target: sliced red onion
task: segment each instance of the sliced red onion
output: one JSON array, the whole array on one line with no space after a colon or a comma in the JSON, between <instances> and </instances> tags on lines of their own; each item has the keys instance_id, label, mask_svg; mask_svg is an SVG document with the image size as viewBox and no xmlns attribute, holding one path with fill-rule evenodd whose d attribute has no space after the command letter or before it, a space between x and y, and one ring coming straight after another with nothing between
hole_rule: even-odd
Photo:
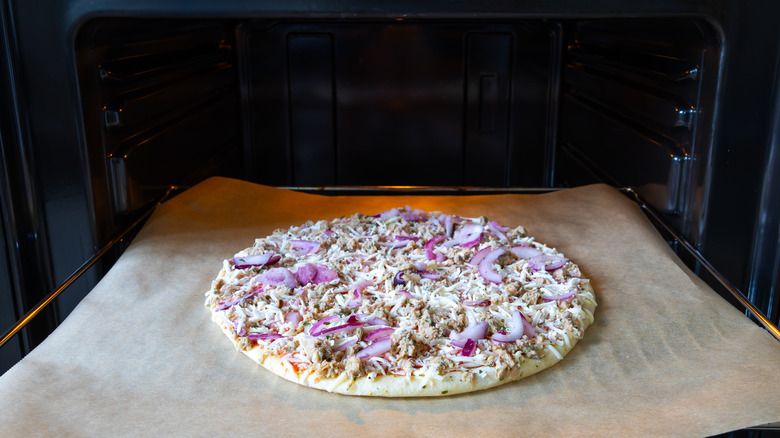
<instances>
[{"instance_id":1,"label":"sliced red onion","mask_svg":"<svg viewBox=\"0 0 780 438\"><path fill-rule=\"evenodd\" d=\"M329 230L323 233L323 234L327 236L330 236L334 234L335 232L333 230Z\"/></svg>"},{"instance_id":2,"label":"sliced red onion","mask_svg":"<svg viewBox=\"0 0 780 438\"><path fill-rule=\"evenodd\" d=\"M468 223L461 227L453 236L453 238L443 244L446 247L450 247L455 245L459 245L465 247L470 247L478 244L481 240L482 234L484 228L481 224Z\"/></svg>"},{"instance_id":3,"label":"sliced red onion","mask_svg":"<svg viewBox=\"0 0 780 438\"><path fill-rule=\"evenodd\" d=\"M567 300L573 297L576 293L576 291L572 289L570 291L555 295L544 294L540 297L545 301Z\"/></svg>"},{"instance_id":4,"label":"sliced red onion","mask_svg":"<svg viewBox=\"0 0 780 438\"><path fill-rule=\"evenodd\" d=\"M408 244L409 241L395 241L393 242L379 242L378 244L382 246L386 247L390 249L395 249L399 248L404 247Z\"/></svg>"},{"instance_id":5,"label":"sliced red onion","mask_svg":"<svg viewBox=\"0 0 780 438\"><path fill-rule=\"evenodd\" d=\"M387 322L373 315L369 314L356 314L352 316L358 317L360 321L366 325L373 326L390 326Z\"/></svg>"},{"instance_id":6,"label":"sliced red onion","mask_svg":"<svg viewBox=\"0 0 780 438\"><path fill-rule=\"evenodd\" d=\"M272 340L282 338L283 336L277 333L254 333L247 335L247 338L251 340Z\"/></svg>"},{"instance_id":7,"label":"sliced red onion","mask_svg":"<svg viewBox=\"0 0 780 438\"><path fill-rule=\"evenodd\" d=\"M508 241L508 239L504 233L508 232L511 228L503 227L493 220L488 223L488 229L494 233L501 241Z\"/></svg>"},{"instance_id":8,"label":"sliced red onion","mask_svg":"<svg viewBox=\"0 0 780 438\"><path fill-rule=\"evenodd\" d=\"M238 256L231 259L236 269L245 269L251 267L272 265L278 262L281 258L281 257L270 252L266 252L263 254L244 256Z\"/></svg>"},{"instance_id":9,"label":"sliced red onion","mask_svg":"<svg viewBox=\"0 0 780 438\"><path fill-rule=\"evenodd\" d=\"M372 284L372 282L370 281L364 281L353 284L350 288L350 290L354 292L355 298L360 298L361 294L361 291L366 287Z\"/></svg>"},{"instance_id":10,"label":"sliced red onion","mask_svg":"<svg viewBox=\"0 0 780 438\"><path fill-rule=\"evenodd\" d=\"M480 233L484 231L484 227L480 224L472 223L468 223L464 225L456 232L454 237L460 237L458 236Z\"/></svg>"},{"instance_id":11,"label":"sliced red onion","mask_svg":"<svg viewBox=\"0 0 780 438\"><path fill-rule=\"evenodd\" d=\"M394 209L387 210L373 216L382 219L388 219L394 217L399 216L400 212L397 208L392 208Z\"/></svg>"},{"instance_id":12,"label":"sliced red onion","mask_svg":"<svg viewBox=\"0 0 780 438\"><path fill-rule=\"evenodd\" d=\"M242 319L240 319L234 323L234 327L236 331L236 335L238 336L242 336L246 335L245 321L242 317Z\"/></svg>"},{"instance_id":13,"label":"sliced red onion","mask_svg":"<svg viewBox=\"0 0 780 438\"><path fill-rule=\"evenodd\" d=\"M292 273L287 268L278 267L280 268L273 268L257 276L258 279L261 283L273 286L277 286L282 285L292 289L299 285L298 281Z\"/></svg>"},{"instance_id":14,"label":"sliced red onion","mask_svg":"<svg viewBox=\"0 0 780 438\"><path fill-rule=\"evenodd\" d=\"M439 235L429 240L425 245L425 250L426 256L428 260L438 260L437 256L433 251L435 245L436 245L447 238L443 235ZM439 254L440 256L444 255Z\"/></svg>"},{"instance_id":15,"label":"sliced red onion","mask_svg":"<svg viewBox=\"0 0 780 438\"><path fill-rule=\"evenodd\" d=\"M474 352L476 349L477 343L472 339L470 338L466 340L462 349L461 355L464 356L468 356L468 357L472 356Z\"/></svg>"},{"instance_id":16,"label":"sliced red onion","mask_svg":"<svg viewBox=\"0 0 780 438\"><path fill-rule=\"evenodd\" d=\"M452 216L444 214L445 215L443 215L439 216L440 222L445 228L446 236L451 236L453 231L453 220Z\"/></svg>"},{"instance_id":17,"label":"sliced red onion","mask_svg":"<svg viewBox=\"0 0 780 438\"><path fill-rule=\"evenodd\" d=\"M482 277L489 281L497 284L502 282L502 278L500 274L493 270L492 264L506 251L502 248L498 248L491 251L479 262L478 267L479 272Z\"/></svg>"},{"instance_id":18,"label":"sliced red onion","mask_svg":"<svg viewBox=\"0 0 780 438\"><path fill-rule=\"evenodd\" d=\"M307 264L298 268L295 274L298 281L301 285L305 285L311 283L315 278L317 274L317 267L311 264Z\"/></svg>"},{"instance_id":19,"label":"sliced red onion","mask_svg":"<svg viewBox=\"0 0 780 438\"><path fill-rule=\"evenodd\" d=\"M288 312L285 316L285 322L289 323L294 327L295 327L302 321L302 317L299 312L290 311L292 312Z\"/></svg>"},{"instance_id":20,"label":"sliced red onion","mask_svg":"<svg viewBox=\"0 0 780 438\"><path fill-rule=\"evenodd\" d=\"M406 208L407 212L401 213L399 214L401 218L407 221L412 222L426 221L428 218L427 212L417 209L412 210L408 205Z\"/></svg>"},{"instance_id":21,"label":"sliced red onion","mask_svg":"<svg viewBox=\"0 0 780 438\"><path fill-rule=\"evenodd\" d=\"M439 272L423 271L422 272L418 272L418 276L419 275L423 278L431 280L437 280L441 278L441 274Z\"/></svg>"},{"instance_id":22,"label":"sliced red onion","mask_svg":"<svg viewBox=\"0 0 780 438\"><path fill-rule=\"evenodd\" d=\"M527 246L517 246L509 249L513 254L519 258L524 259L529 259L541 255L542 253L541 251L535 248Z\"/></svg>"},{"instance_id":23,"label":"sliced red onion","mask_svg":"<svg viewBox=\"0 0 780 438\"><path fill-rule=\"evenodd\" d=\"M398 241L411 241L409 240L416 241L420 239L420 237L418 236L398 235L395 235L397 236L394 236L394 239Z\"/></svg>"},{"instance_id":24,"label":"sliced red onion","mask_svg":"<svg viewBox=\"0 0 780 438\"><path fill-rule=\"evenodd\" d=\"M370 357L377 356L383 354L391 349L392 345L392 338L388 337L374 342L370 345L363 349L356 354L359 359L366 359Z\"/></svg>"},{"instance_id":25,"label":"sliced red onion","mask_svg":"<svg viewBox=\"0 0 780 438\"><path fill-rule=\"evenodd\" d=\"M428 265L427 264L422 262L417 262L419 263L415 263L415 269L418 271L425 271L428 269Z\"/></svg>"},{"instance_id":26,"label":"sliced red onion","mask_svg":"<svg viewBox=\"0 0 780 438\"><path fill-rule=\"evenodd\" d=\"M468 263L477 266L480 262L492 249L492 247L488 246L486 246L475 253L469 261Z\"/></svg>"},{"instance_id":27,"label":"sliced red onion","mask_svg":"<svg viewBox=\"0 0 780 438\"><path fill-rule=\"evenodd\" d=\"M332 315L321 319L318 321L310 328L309 333L312 336L319 336L323 330L322 326L334 320L339 318L339 315Z\"/></svg>"},{"instance_id":28,"label":"sliced red onion","mask_svg":"<svg viewBox=\"0 0 780 438\"><path fill-rule=\"evenodd\" d=\"M401 295L403 295L410 299L413 298L411 294L411 293L406 290L398 290L397 293Z\"/></svg>"},{"instance_id":29,"label":"sliced red onion","mask_svg":"<svg viewBox=\"0 0 780 438\"><path fill-rule=\"evenodd\" d=\"M299 250L298 253L309 254L315 253L319 250L320 246L319 242L304 240L290 240L290 245Z\"/></svg>"},{"instance_id":30,"label":"sliced red onion","mask_svg":"<svg viewBox=\"0 0 780 438\"><path fill-rule=\"evenodd\" d=\"M349 338L338 346L333 349L333 351L343 351L347 349L353 345L358 341L358 337L356 336L352 336L354 337Z\"/></svg>"},{"instance_id":31,"label":"sliced red onion","mask_svg":"<svg viewBox=\"0 0 780 438\"><path fill-rule=\"evenodd\" d=\"M220 311L225 310L236 305L249 298L254 296L263 291L262 287L258 289L251 293L247 295L229 302L223 303L219 303L215 309L216 311Z\"/></svg>"},{"instance_id":32,"label":"sliced red onion","mask_svg":"<svg viewBox=\"0 0 780 438\"><path fill-rule=\"evenodd\" d=\"M395 330L391 327L382 327L372 331L364 336L364 340L368 342L372 342L373 341L383 339L392 336Z\"/></svg>"},{"instance_id":33,"label":"sliced red onion","mask_svg":"<svg viewBox=\"0 0 780 438\"><path fill-rule=\"evenodd\" d=\"M469 307L485 307L490 306L491 303L490 300L484 299L482 300L473 301L475 300L469 300L463 301L463 305Z\"/></svg>"},{"instance_id":34,"label":"sliced red onion","mask_svg":"<svg viewBox=\"0 0 780 438\"><path fill-rule=\"evenodd\" d=\"M327 283L332 281L338 279L338 274L334 271L323 265L316 265L317 273L313 281L314 284Z\"/></svg>"},{"instance_id":35,"label":"sliced red onion","mask_svg":"<svg viewBox=\"0 0 780 438\"><path fill-rule=\"evenodd\" d=\"M525 335L530 338L533 337L535 332L533 327L519 310L515 309L512 315L512 327L509 333L494 333L492 337L493 341L504 343L510 343L515 341Z\"/></svg>"},{"instance_id":36,"label":"sliced red onion","mask_svg":"<svg viewBox=\"0 0 780 438\"><path fill-rule=\"evenodd\" d=\"M558 269L566 264L566 260L563 256L557 255L539 255L528 260L528 264L533 270L538 271L544 270L551 271Z\"/></svg>"},{"instance_id":37,"label":"sliced red onion","mask_svg":"<svg viewBox=\"0 0 780 438\"><path fill-rule=\"evenodd\" d=\"M318 336L320 336L348 331L354 330L363 326L363 324L359 322L349 323L348 323L337 326L326 328L320 331Z\"/></svg>"},{"instance_id":38,"label":"sliced red onion","mask_svg":"<svg viewBox=\"0 0 780 438\"><path fill-rule=\"evenodd\" d=\"M473 322L465 329L459 333L451 332L449 336L452 344L462 348L468 339L476 340L485 339L487 332L488 324L485 320L481 322Z\"/></svg>"},{"instance_id":39,"label":"sliced red onion","mask_svg":"<svg viewBox=\"0 0 780 438\"><path fill-rule=\"evenodd\" d=\"M404 273L403 271L399 271L395 276L393 282L394 285L403 285L407 282L403 279Z\"/></svg>"}]
</instances>

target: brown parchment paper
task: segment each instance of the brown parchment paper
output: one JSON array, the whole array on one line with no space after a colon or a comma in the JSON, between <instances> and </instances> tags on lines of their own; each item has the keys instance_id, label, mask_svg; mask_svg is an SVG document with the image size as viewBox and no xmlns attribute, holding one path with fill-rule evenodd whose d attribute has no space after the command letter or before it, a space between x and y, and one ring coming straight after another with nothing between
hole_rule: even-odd
<instances>
[{"instance_id":1,"label":"brown parchment paper","mask_svg":"<svg viewBox=\"0 0 780 438\"><path fill-rule=\"evenodd\" d=\"M703 436L780 420L780 344L685 269L635 205L609 186L596 185L539 195L408 197L328 197L296 193L229 179L211 178L160 206L119 261L67 319L46 341L0 378L0 436L441 436ZM235 350L211 319L202 301L224 260L276 228L299 224L308 219L327 219L360 211L369 214L406 204L418 208L471 216L487 215L506 225L524 225L532 236L558 249L578 263L597 291L596 323L587 330L585 337L563 361L542 373L493 389L457 396L420 399L363 398L332 394L302 387L269 373Z\"/></svg>"}]
</instances>

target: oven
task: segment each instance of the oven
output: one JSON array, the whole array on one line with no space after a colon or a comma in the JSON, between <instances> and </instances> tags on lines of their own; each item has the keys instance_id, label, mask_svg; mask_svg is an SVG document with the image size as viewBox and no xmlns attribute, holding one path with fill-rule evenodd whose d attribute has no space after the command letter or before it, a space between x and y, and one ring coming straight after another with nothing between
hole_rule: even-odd
<instances>
[{"instance_id":1,"label":"oven","mask_svg":"<svg viewBox=\"0 0 780 438\"><path fill-rule=\"evenodd\" d=\"M211 176L225 176L271 186L324 194L373 193L520 193L551 191L601 182L619 188L642 207L686 265L758 324L775 331L780 317L780 175L778 76L778 3L723 0L633 2L617 1L381 2L302 2L59 0L36 2L3 0L0 111L2 239L0 284L0 330L15 329L0 348L0 370L6 371L50 334L112 266L158 203Z\"/></svg>"}]
</instances>

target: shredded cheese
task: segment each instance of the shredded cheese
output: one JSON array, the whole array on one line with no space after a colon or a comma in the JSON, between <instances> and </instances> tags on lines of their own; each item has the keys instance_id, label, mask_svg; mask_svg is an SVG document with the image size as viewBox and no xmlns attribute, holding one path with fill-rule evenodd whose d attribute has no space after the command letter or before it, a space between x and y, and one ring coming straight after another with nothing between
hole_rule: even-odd
<instances>
[{"instance_id":1,"label":"shredded cheese","mask_svg":"<svg viewBox=\"0 0 780 438\"><path fill-rule=\"evenodd\" d=\"M568 346L583 335L583 325L594 320L591 312L581 307L583 302L595 303L595 297L581 286L589 281L583 278L577 266L555 250L528 237L522 227L492 233L486 218L452 218L454 225L448 234L443 214L422 212L408 208L392 209L377 216L357 215L280 229L235 256L240 259L269 252L279 256L278 262L238 269L234 260L226 260L206 296L206 303L221 326L229 330L240 348L263 348L266 353L280 356L284 369L307 378L342 376L334 384L334 388L350 378L404 375L422 379L422 385L456 370L482 376L492 370L510 368L548 354L562 358L555 345ZM512 331L516 311L532 325L534 333L509 342L495 342L491 336ZM472 351L454 342L450 335L461 333L473 324L487 323L485 334L476 337ZM519 254L537 253L560 261L560 266L535 267L531 257L514 254L517 247ZM499 250L502 254L487 267L471 261L476 254ZM373 339L371 333L388 325L391 329ZM499 282L489 280L485 271L500 278ZM304 273L313 269L316 275L309 279ZM391 343L377 344L388 335ZM383 351L376 351L379 345L390 345ZM426 245L439 235L438 244ZM275 278L284 273L285 283Z\"/></svg>"}]
</instances>

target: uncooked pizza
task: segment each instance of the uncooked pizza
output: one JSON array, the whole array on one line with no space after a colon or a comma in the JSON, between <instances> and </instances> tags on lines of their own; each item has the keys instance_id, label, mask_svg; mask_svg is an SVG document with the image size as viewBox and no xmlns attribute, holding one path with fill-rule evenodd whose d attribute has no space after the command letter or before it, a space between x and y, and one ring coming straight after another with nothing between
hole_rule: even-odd
<instances>
[{"instance_id":1,"label":"uncooked pizza","mask_svg":"<svg viewBox=\"0 0 780 438\"><path fill-rule=\"evenodd\" d=\"M522 225L511 229L485 217L471 218L404 207L394 208L375 215L356 214L349 217L316 221L277 230L226 261L207 294L206 304L214 319L236 348L272 372L301 385L344 394L376 396L439 396L479 390L514 381L542 370L563 359L594 320L595 293L577 265L556 250L528 236Z\"/></svg>"}]
</instances>

